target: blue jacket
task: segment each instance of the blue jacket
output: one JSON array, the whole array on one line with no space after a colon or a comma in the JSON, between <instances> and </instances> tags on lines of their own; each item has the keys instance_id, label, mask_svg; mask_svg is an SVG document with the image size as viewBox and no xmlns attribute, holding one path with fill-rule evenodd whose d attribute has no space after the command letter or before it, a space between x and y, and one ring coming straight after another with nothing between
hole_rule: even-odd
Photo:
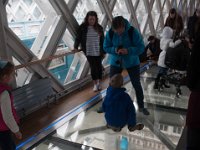
<instances>
[{"instance_id":1,"label":"blue jacket","mask_svg":"<svg viewBox=\"0 0 200 150\"><path fill-rule=\"evenodd\" d=\"M138 56L143 53L145 47L144 44L142 37L136 28L134 28L133 32L133 36L132 40L134 41L130 41L131 39L129 38L128 31L131 26L130 26L129 22L125 19L124 18L125 24L125 31L121 34L123 35L119 35L116 33L113 34L112 41L111 40L109 36L109 30L107 33L104 42L103 47L105 52L111 54L109 57L110 57L109 61L110 61L109 63L114 66L118 66L119 68L119 64L116 63L117 60L121 60L120 56L121 58L122 56L122 67L127 68L129 68L140 64L139 58ZM121 56L116 53L116 49L117 49L119 45L123 45L123 48L125 48L128 50L128 54L126 55L121 55ZM112 30L111 28L110 30Z\"/></svg>"},{"instance_id":2,"label":"blue jacket","mask_svg":"<svg viewBox=\"0 0 200 150\"><path fill-rule=\"evenodd\" d=\"M133 102L130 97L125 91L127 89L123 88L114 88L110 86L107 89L107 93L102 105L103 110L105 113L105 118L107 122L107 124L116 127L123 127L127 124L133 126L137 125L136 124L136 117L135 108L133 104Z\"/></svg>"}]
</instances>

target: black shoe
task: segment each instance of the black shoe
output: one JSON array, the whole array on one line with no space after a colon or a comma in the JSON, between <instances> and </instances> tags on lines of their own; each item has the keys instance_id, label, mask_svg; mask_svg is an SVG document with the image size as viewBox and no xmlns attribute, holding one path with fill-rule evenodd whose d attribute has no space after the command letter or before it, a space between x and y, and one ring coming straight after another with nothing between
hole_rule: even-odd
<instances>
[{"instance_id":1,"label":"black shoe","mask_svg":"<svg viewBox=\"0 0 200 150\"><path fill-rule=\"evenodd\" d=\"M104 108L100 107L97 109L97 113L103 113L103 109Z\"/></svg>"},{"instance_id":2,"label":"black shoe","mask_svg":"<svg viewBox=\"0 0 200 150\"><path fill-rule=\"evenodd\" d=\"M118 127L114 127L107 124L106 127L109 129L111 129L115 132L120 132L122 128Z\"/></svg>"},{"instance_id":3,"label":"black shoe","mask_svg":"<svg viewBox=\"0 0 200 150\"><path fill-rule=\"evenodd\" d=\"M165 88L170 88L170 86L165 84L164 85Z\"/></svg>"},{"instance_id":4,"label":"black shoe","mask_svg":"<svg viewBox=\"0 0 200 150\"><path fill-rule=\"evenodd\" d=\"M149 111L145 108L139 108L139 112L143 112L144 115L150 115Z\"/></svg>"},{"instance_id":5,"label":"black shoe","mask_svg":"<svg viewBox=\"0 0 200 150\"><path fill-rule=\"evenodd\" d=\"M158 89L158 84L155 83L153 87L154 89Z\"/></svg>"},{"instance_id":6,"label":"black shoe","mask_svg":"<svg viewBox=\"0 0 200 150\"><path fill-rule=\"evenodd\" d=\"M144 128L144 124L140 123L139 123L134 126L128 126L129 131L132 132L136 130L142 130Z\"/></svg>"}]
</instances>

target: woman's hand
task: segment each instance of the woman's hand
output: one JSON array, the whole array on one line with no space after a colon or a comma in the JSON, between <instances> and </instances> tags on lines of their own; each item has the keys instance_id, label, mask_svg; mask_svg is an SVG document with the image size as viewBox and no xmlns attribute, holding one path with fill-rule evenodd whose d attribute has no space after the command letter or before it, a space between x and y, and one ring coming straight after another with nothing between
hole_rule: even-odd
<instances>
[{"instance_id":1,"label":"woman's hand","mask_svg":"<svg viewBox=\"0 0 200 150\"><path fill-rule=\"evenodd\" d=\"M18 132L14 133L17 139L20 139L18 140L22 139L22 134L19 130Z\"/></svg>"}]
</instances>

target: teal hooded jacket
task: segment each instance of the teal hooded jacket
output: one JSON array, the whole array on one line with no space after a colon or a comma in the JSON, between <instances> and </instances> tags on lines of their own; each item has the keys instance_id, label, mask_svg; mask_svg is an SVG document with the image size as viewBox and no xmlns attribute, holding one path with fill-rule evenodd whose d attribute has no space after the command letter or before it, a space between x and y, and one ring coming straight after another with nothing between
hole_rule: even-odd
<instances>
[{"instance_id":1,"label":"teal hooded jacket","mask_svg":"<svg viewBox=\"0 0 200 150\"><path fill-rule=\"evenodd\" d=\"M106 38L105 36L103 47L105 52L109 54L110 54L109 59L110 66L111 65L120 67L120 64L116 62L119 60L122 60L122 67L125 68L130 68L140 64L139 57L139 55L143 53L145 47L144 44L142 36L136 28L134 28L132 37L130 40L128 32L128 31L130 27L131 27L129 22L125 19L124 20L125 24L125 28L124 32L120 35L114 32L112 39L111 38L109 34L109 30L106 34ZM122 46L128 50L128 54L126 55L118 55L116 52L117 48L121 45ZM112 30L111 28L110 30ZM132 42L131 40L132 39Z\"/></svg>"}]
</instances>

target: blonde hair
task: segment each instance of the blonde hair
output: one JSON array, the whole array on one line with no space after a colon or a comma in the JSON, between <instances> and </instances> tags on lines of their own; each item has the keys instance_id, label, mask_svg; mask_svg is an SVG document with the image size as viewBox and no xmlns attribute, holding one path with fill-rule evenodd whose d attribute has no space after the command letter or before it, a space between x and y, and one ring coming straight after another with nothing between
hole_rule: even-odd
<instances>
[{"instance_id":1,"label":"blonde hair","mask_svg":"<svg viewBox=\"0 0 200 150\"><path fill-rule=\"evenodd\" d=\"M113 88L118 88L122 87L123 83L123 76L120 74L116 74L112 76L110 80L110 86L115 87Z\"/></svg>"}]
</instances>

